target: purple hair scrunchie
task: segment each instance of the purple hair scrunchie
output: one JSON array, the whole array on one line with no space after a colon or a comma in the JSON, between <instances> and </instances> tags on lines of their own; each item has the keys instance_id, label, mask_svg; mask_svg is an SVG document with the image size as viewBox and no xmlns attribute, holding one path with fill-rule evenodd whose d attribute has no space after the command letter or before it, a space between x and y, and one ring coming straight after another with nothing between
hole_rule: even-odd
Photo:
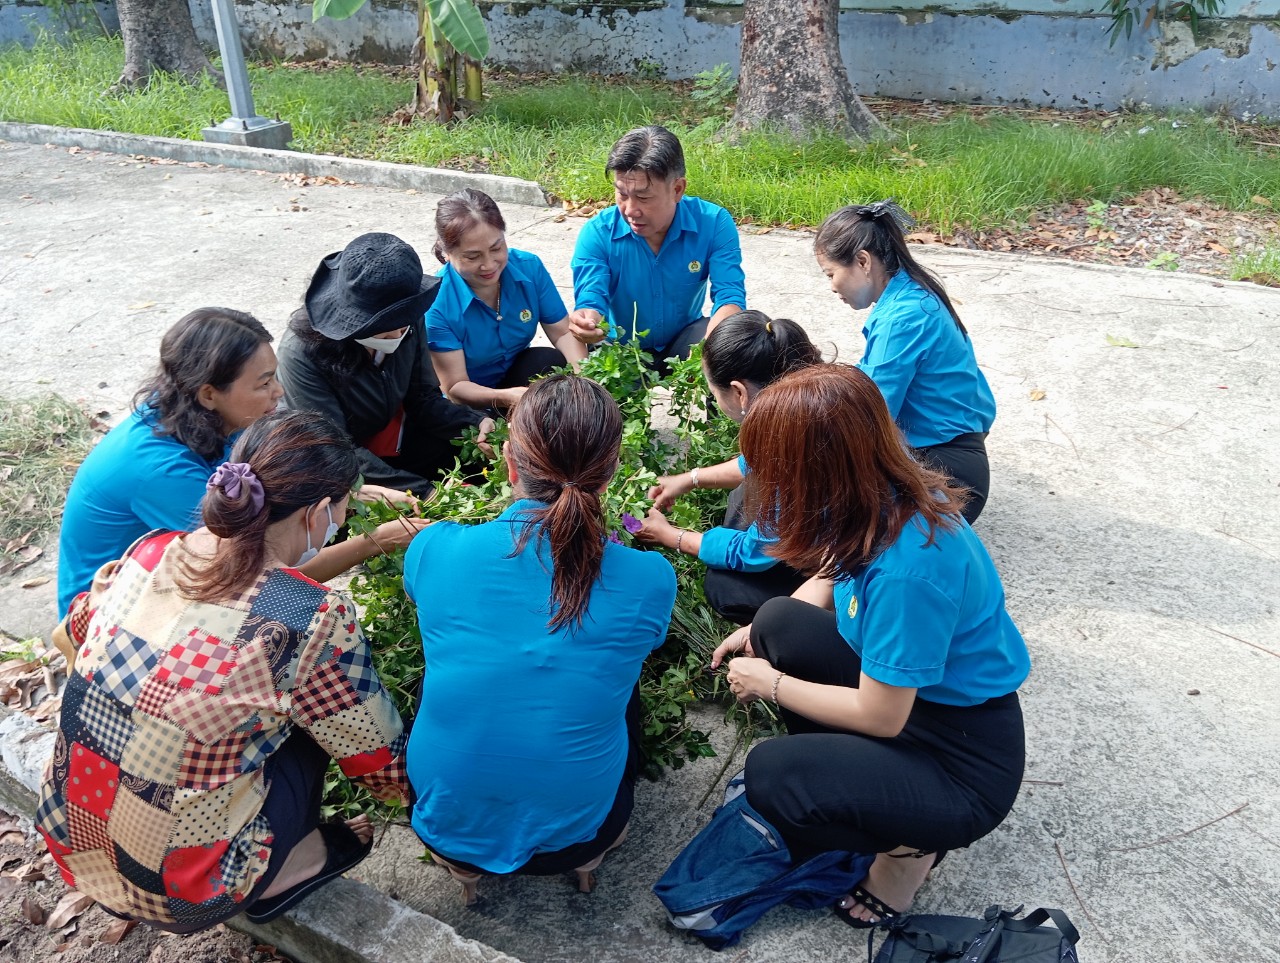
<instances>
[{"instance_id":1,"label":"purple hair scrunchie","mask_svg":"<svg viewBox=\"0 0 1280 963\"><path fill-rule=\"evenodd\" d=\"M242 486L247 486L254 510L255 515L262 510L265 500L265 493L262 485L248 463L224 462L212 475L207 484L207 490L221 489L227 497L234 500L240 497Z\"/></svg>"}]
</instances>

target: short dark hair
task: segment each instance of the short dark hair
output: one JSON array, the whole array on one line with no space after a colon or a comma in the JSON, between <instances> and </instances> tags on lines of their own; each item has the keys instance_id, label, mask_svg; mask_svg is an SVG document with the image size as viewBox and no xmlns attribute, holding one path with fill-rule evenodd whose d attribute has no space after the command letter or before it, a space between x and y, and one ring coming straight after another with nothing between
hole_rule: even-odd
<instances>
[{"instance_id":1,"label":"short dark hair","mask_svg":"<svg viewBox=\"0 0 1280 963\"><path fill-rule=\"evenodd\" d=\"M133 400L134 410L151 409L157 434L170 435L208 461L219 458L225 450L226 435L221 416L199 404L197 393L206 383L223 392L241 375L246 364L262 345L272 342L272 336L259 321L247 313L220 307L204 307L188 313L167 331L161 341L160 360L157 372L140 387Z\"/></svg>"},{"instance_id":2,"label":"short dark hair","mask_svg":"<svg viewBox=\"0 0 1280 963\"><path fill-rule=\"evenodd\" d=\"M255 506L248 484L241 485L238 496L232 500L223 487L210 487L202 502L202 519L206 527L221 540L215 556L182 566L179 588L186 597L202 601L220 600L250 587L261 573L266 555L265 537L268 527L327 497L336 502L349 492L359 474L354 448L346 433L322 414L306 411L279 411L258 419L245 430L234 447L230 461L247 463L261 485L262 507Z\"/></svg>"},{"instance_id":3,"label":"short dark hair","mask_svg":"<svg viewBox=\"0 0 1280 963\"><path fill-rule=\"evenodd\" d=\"M623 135L613 146L609 154L605 171L607 177L620 173L643 172L652 179L665 181L685 176L686 171L684 155L680 141L671 131L660 125L652 125L634 129Z\"/></svg>"},{"instance_id":4,"label":"short dark hair","mask_svg":"<svg viewBox=\"0 0 1280 963\"><path fill-rule=\"evenodd\" d=\"M721 321L702 344L702 359L709 379L717 388L727 389L733 381L748 383L762 389L790 371L822 361L821 353L798 323L786 318L772 319L759 310L743 310Z\"/></svg>"},{"instance_id":5,"label":"short dark hair","mask_svg":"<svg viewBox=\"0 0 1280 963\"><path fill-rule=\"evenodd\" d=\"M505 221L496 203L487 193L471 188L466 188L445 197L438 203L435 221L437 237L433 252L440 263L445 263L447 254L458 247L464 234L476 224L486 224L503 232L507 231Z\"/></svg>"}]
</instances>

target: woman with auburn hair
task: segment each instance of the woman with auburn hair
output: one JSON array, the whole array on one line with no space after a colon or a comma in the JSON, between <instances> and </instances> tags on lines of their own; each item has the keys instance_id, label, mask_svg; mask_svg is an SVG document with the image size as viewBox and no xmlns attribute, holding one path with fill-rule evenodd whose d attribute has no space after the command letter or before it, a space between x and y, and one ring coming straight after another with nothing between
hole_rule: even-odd
<instances>
[{"instance_id":1,"label":"woman with auburn hair","mask_svg":"<svg viewBox=\"0 0 1280 963\"><path fill-rule=\"evenodd\" d=\"M505 221L494 199L479 190L467 188L443 198L437 206L435 256L444 264L438 296L426 314L427 339L434 368L445 394L456 403L487 411L510 409L534 379L570 362L577 363L586 357L586 347L573 336L566 307L539 256L507 246ZM530 345L539 325L553 347Z\"/></svg>"},{"instance_id":2,"label":"woman with auburn hair","mask_svg":"<svg viewBox=\"0 0 1280 963\"><path fill-rule=\"evenodd\" d=\"M664 642L675 596L675 572L663 556L610 542L601 497L618 468L622 423L618 406L601 386L584 378L557 374L535 382L514 406L504 457L517 499L497 520L473 526L439 522L415 537L405 558L405 592L417 604L426 666L421 702L408 747L408 773L416 795L411 824L432 854L462 885L464 902L473 903L480 874L576 874L579 888L589 893L604 853L622 843L633 804L633 785L639 771L639 676L644 658Z\"/></svg>"},{"instance_id":3,"label":"woman with auburn hair","mask_svg":"<svg viewBox=\"0 0 1280 963\"><path fill-rule=\"evenodd\" d=\"M1028 650L1005 609L1003 588L986 549L960 514L963 495L908 454L875 383L857 368L824 364L792 373L762 392L742 425L741 449L750 464L748 513L778 540L771 550L780 560L813 576L791 597L766 601L752 624L731 634L714 652L712 667L729 657L728 682L739 701L770 700L777 705L790 735L755 746L746 760L746 787L750 804L776 827L797 859L832 850L878 853L866 879L838 903L837 916L857 928L906 911L927 874L947 850L970 845L1002 823L1017 797L1024 765L1024 734L1017 690L1030 671Z\"/></svg>"},{"instance_id":4,"label":"woman with auburn hair","mask_svg":"<svg viewBox=\"0 0 1280 963\"><path fill-rule=\"evenodd\" d=\"M299 570L336 532L358 473L353 447L340 428L312 412L283 412L258 418L239 439L230 457L206 480L202 527L191 533L154 531L138 541L113 568L94 582L92 612L63 695L59 732L42 790L35 821L68 885L93 898L112 914L180 934L206 929L242 912L253 922L266 922L357 863L371 850L373 826L365 814L343 822L320 822L324 778L330 759L382 800L407 803L403 724L377 674L349 597L306 578Z\"/></svg>"},{"instance_id":5,"label":"woman with auburn hair","mask_svg":"<svg viewBox=\"0 0 1280 963\"><path fill-rule=\"evenodd\" d=\"M874 305L864 324L865 350L858 365L880 388L890 413L921 461L969 491L962 513L972 523L980 515L989 493L990 473L985 441L996 414L994 396L977 364L971 340L940 280L912 256L901 225L914 223L899 206L888 200L866 205L849 205L828 216L817 232L814 245L815 256L833 291L852 309L863 310Z\"/></svg>"}]
</instances>

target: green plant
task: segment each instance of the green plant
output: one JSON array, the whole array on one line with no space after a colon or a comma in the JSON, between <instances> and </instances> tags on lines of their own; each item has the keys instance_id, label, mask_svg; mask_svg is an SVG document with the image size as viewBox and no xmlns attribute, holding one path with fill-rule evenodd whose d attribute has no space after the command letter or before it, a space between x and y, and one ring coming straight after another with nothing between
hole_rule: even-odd
<instances>
[{"instance_id":1,"label":"green plant","mask_svg":"<svg viewBox=\"0 0 1280 963\"><path fill-rule=\"evenodd\" d=\"M56 395L20 399L0 398L0 572L25 564L41 552L38 545L41 538L57 528L68 487L77 467L88 452L95 434L87 415L75 405Z\"/></svg>"},{"instance_id":2,"label":"green plant","mask_svg":"<svg viewBox=\"0 0 1280 963\"><path fill-rule=\"evenodd\" d=\"M626 344L613 343L591 353L580 372L602 384L618 402L623 421L620 467L603 500L607 519L613 520L612 538L627 544L633 543L622 522L624 513L642 517L648 505L648 491L659 474L729 459L736 453L737 426L722 416L707 418L703 408L708 391L701 375L700 348L689 359L673 363L671 374L661 383L649 366L651 359L635 339ZM719 678L704 672L712 650L732 628L708 608L701 584L704 567L696 559L683 555L670 558L677 575L678 591L667 642L647 660L639 685L644 712L642 743L648 775L655 777L665 768L679 768L687 759L714 755L707 734L689 726L686 709L698 699L720 695ZM403 591L403 552L371 559L350 583L378 671L403 717L411 721L424 668L416 610ZM422 517L476 524L497 517L513 496L502 459L492 459L478 477L464 475L459 467L441 481L432 497L420 507ZM690 493L672 509L673 522L686 528L716 525L724 509L725 493L704 489ZM333 773L326 785L328 812L347 812L375 808L370 796ZM350 526L354 533L366 532L397 516L397 510L381 502L369 504L356 500ZM473 438L463 444L458 465L485 461ZM490 436L496 450L506 435L502 421ZM745 722L747 714L731 709L730 714Z\"/></svg>"},{"instance_id":3,"label":"green plant","mask_svg":"<svg viewBox=\"0 0 1280 963\"><path fill-rule=\"evenodd\" d=\"M1200 24L1203 17L1217 17L1221 11L1221 0L1151 0L1150 5L1143 12L1144 0L1106 0L1102 8L1112 19L1106 31L1111 37L1110 46L1114 46L1122 28L1127 39L1131 36L1135 26L1139 24L1142 31L1148 29L1155 20L1187 22L1195 39L1199 39Z\"/></svg>"},{"instance_id":4,"label":"green plant","mask_svg":"<svg viewBox=\"0 0 1280 963\"><path fill-rule=\"evenodd\" d=\"M1235 259L1232 265L1230 275L1232 280L1241 280L1271 287L1280 287L1280 246L1269 246L1261 250L1248 253Z\"/></svg>"},{"instance_id":5,"label":"green plant","mask_svg":"<svg viewBox=\"0 0 1280 963\"><path fill-rule=\"evenodd\" d=\"M722 63L709 70L703 71L695 75L691 96L695 103L702 105L705 109L719 113L728 111L736 92L737 85L730 66L726 63Z\"/></svg>"},{"instance_id":6,"label":"green plant","mask_svg":"<svg viewBox=\"0 0 1280 963\"><path fill-rule=\"evenodd\" d=\"M1145 267L1155 270L1174 271L1178 270L1179 264L1178 257L1176 253L1169 251L1160 251L1146 263Z\"/></svg>"},{"instance_id":7,"label":"green plant","mask_svg":"<svg viewBox=\"0 0 1280 963\"><path fill-rule=\"evenodd\" d=\"M1109 204L1104 201L1095 201L1086 208L1086 220L1089 227L1099 231L1108 229L1109 225L1106 216L1109 210Z\"/></svg>"},{"instance_id":8,"label":"green plant","mask_svg":"<svg viewBox=\"0 0 1280 963\"><path fill-rule=\"evenodd\" d=\"M642 80L652 82L661 80L665 75L665 68L661 61L646 57L634 60L634 75Z\"/></svg>"}]
</instances>

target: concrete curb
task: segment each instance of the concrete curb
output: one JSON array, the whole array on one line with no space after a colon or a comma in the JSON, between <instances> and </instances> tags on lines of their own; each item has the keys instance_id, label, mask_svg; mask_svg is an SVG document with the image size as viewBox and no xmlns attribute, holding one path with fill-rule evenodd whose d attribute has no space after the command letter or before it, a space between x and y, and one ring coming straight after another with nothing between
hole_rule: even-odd
<instances>
[{"instance_id":1,"label":"concrete curb","mask_svg":"<svg viewBox=\"0 0 1280 963\"><path fill-rule=\"evenodd\" d=\"M177 160L276 173L296 173L319 177L331 176L361 184L433 194L449 194L467 187L479 188L499 202L547 208L547 196L536 182L482 173L473 173L291 151L218 144L174 138L156 137L95 130L5 122L0 122L0 140L96 150L120 154L141 154Z\"/></svg>"},{"instance_id":2,"label":"concrete curb","mask_svg":"<svg viewBox=\"0 0 1280 963\"><path fill-rule=\"evenodd\" d=\"M228 921L228 926L276 947L301 963L521 963L517 958L502 953L478 941L462 938L451 926L412 909L365 884L341 878L317 891L288 913L269 924L256 925L241 916ZM45 765L52 754L57 732L51 727L0 705L0 804L29 824L36 807Z\"/></svg>"}]
</instances>

